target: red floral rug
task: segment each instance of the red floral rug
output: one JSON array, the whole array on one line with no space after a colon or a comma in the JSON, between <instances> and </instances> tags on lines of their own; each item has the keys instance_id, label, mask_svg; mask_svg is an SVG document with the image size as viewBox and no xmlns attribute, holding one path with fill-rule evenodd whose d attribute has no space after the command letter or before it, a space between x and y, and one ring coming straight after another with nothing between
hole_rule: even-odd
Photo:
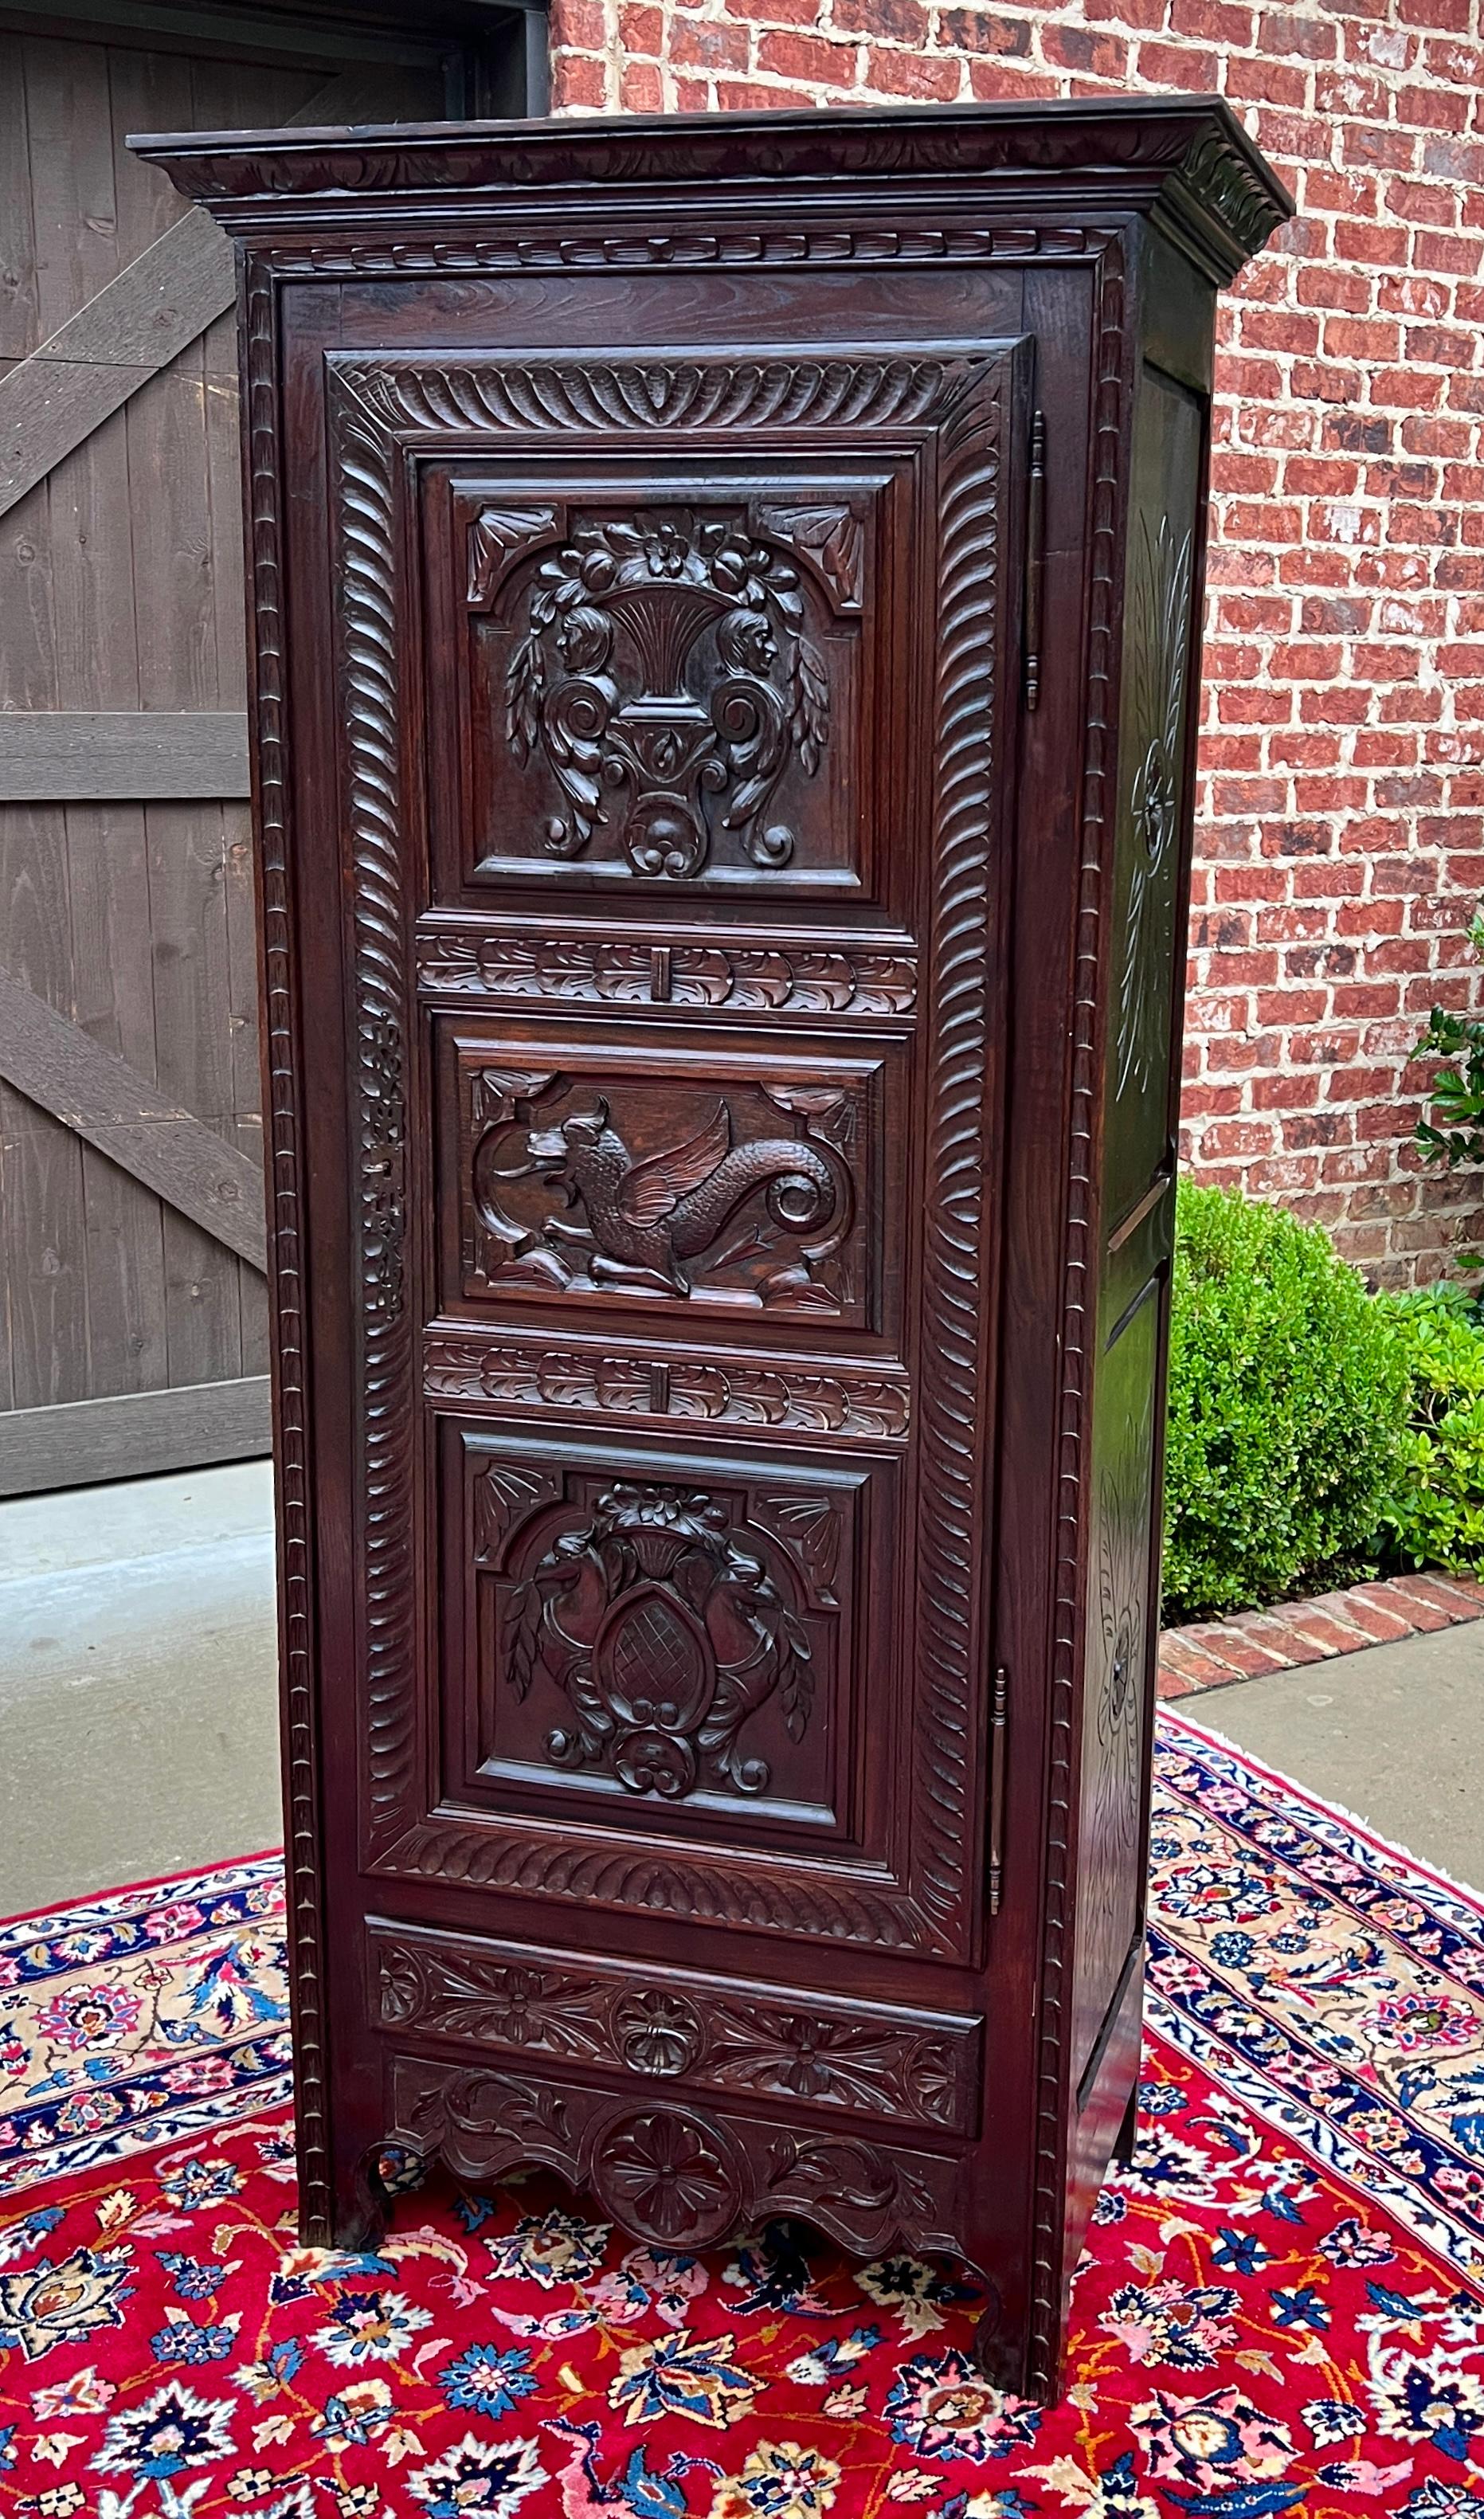
<instances>
[{"instance_id":1,"label":"red floral rug","mask_svg":"<svg viewBox=\"0 0 1484 2519\"><path fill-rule=\"evenodd\" d=\"M268 1859L0 1928L0 2508L33 2519L570 2519L601 2511L642 2519L1017 2519L1029 2512L1110 2519L1350 2519L1365 2504L1415 2519L1484 2519L1484 1905L1185 1722L1161 1719L1146 2078L1135 2166L1109 2182L1077 2285L1069 2391L1050 2414L989 2391L967 2360L976 2302L943 2269L889 2258L857 2271L791 2226L748 2248L686 2260L633 2247L545 2182L485 2199L435 2186L406 2197L383 2247L352 2258L293 2243L279 1890Z\"/></svg>"}]
</instances>

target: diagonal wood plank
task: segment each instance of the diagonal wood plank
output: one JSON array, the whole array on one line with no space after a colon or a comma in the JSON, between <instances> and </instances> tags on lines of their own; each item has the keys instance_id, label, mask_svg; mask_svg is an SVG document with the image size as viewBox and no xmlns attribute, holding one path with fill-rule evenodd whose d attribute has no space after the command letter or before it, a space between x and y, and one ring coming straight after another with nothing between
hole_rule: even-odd
<instances>
[{"instance_id":1,"label":"diagonal wood plank","mask_svg":"<svg viewBox=\"0 0 1484 2519\"><path fill-rule=\"evenodd\" d=\"M0 516L9 509L234 302L235 269L232 243L207 212L197 207L186 213L45 341L0 378ZM396 73L369 71L339 75L315 94L289 120L296 125L371 119L397 98Z\"/></svg>"},{"instance_id":2,"label":"diagonal wood plank","mask_svg":"<svg viewBox=\"0 0 1484 2519\"><path fill-rule=\"evenodd\" d=\"M0 1076L260 1271L266 1266L266 1213L259 1169L190 1114L170 1103L124 1061L99 1044L12 975L0 971Z\"/></svg>"}]
</instances>

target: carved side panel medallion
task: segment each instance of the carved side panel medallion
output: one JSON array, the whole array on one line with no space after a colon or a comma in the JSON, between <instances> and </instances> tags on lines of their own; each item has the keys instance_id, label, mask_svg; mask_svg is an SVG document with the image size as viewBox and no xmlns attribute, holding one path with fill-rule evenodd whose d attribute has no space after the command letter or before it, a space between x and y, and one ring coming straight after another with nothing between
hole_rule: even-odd
<instances>
[{"instance_id":1,"label":"carved side panel medallion","mask_svg":"<svg viewBox=\"0 0 1484 2519\"><path fill-rule=\"evenodd\" d=\"M1135 831L1123 931L1118 947L1113 1058L1113 1092L1141 1094L1166 1072L1174 895L1174 858L1181 828L1182 740L1189 663L1194 531L1177 527L1168 514L1135 519L1131 586L1131 639L1133 782L1130 807Z\"/></svg>"}]
</instances>

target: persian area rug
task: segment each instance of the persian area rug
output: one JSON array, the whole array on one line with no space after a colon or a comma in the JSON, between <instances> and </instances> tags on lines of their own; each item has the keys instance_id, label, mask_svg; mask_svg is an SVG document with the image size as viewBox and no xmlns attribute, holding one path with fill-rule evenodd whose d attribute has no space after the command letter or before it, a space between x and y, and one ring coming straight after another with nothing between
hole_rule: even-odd
<instances>
[{"instance_id":1,"label":"persian area rug","mask_svg":"<svg viewBox=\"0 0 1484 2519\"><path fill-rule=\"evenodd\" d=\"M689 2260L634 2247L536 2180L492 2201L434 2185L404 2198L385 2245L362 2257L302 2250L293 2242L280 1883L266 1860L0 1927L0 2508L34 2519L1020 2519L1028 2512L1109 2519L1349 2519L1366 2505L1417 2519L1484 2519L1484 1905L1183 1720L1163 1713L1159 1736L1146 2064L1136 2163L1109 2181L1076 2286L1069 2393L1050 2414L987 2389L967 2358L977 2303L947 2269L889 2258L857 2271L790 2226L746 2248Z\"/></svg>"}]
</instances>

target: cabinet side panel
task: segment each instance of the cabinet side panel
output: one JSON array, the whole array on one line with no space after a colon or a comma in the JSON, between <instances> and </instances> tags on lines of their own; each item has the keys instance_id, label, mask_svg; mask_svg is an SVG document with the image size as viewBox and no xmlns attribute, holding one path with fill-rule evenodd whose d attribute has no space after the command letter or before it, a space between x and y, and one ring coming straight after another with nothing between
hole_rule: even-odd
<instances>
[{"instance_id":1,"label":"cabinet side panel","mask_svg":"<svg viewBox=\"0 0 1484 2519\"><path fill-rule=\"evenodd\" d=\"M1144 1825L1158 1602L1158 1430L1167 1313L1173 1180L1170 1118L1190 823L1189 749L1198 669L1195 647L1204 415L1199 398L1156 368L1145 367L1137 408L1124 595L1116 855L1105 987L1103 1218L1089 1501L1084 1679L1078 1797L1077 1909L1071 2079L1079 2107L1090 2101L1108 2042L1138 1972L1144 1910Z\"/></svg>"}]
</instances>

